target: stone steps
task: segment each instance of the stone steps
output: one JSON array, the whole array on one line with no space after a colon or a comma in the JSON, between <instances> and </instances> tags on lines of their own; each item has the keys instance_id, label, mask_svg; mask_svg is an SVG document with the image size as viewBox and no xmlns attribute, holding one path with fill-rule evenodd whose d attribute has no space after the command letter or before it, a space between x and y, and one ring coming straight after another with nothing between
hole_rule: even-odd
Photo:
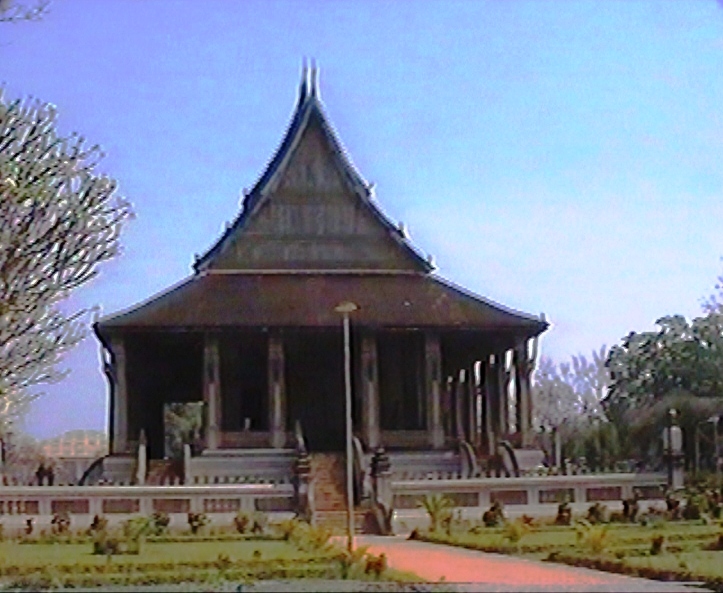
<instances>
[{"instance_id":1,"label":"stone steps","mask_svg":"<svg viewBox=\"0 0 723 593\"><path fill-rule=\"evenodd\" d=\"M345 534L347 529L347 514L345 472L345 459L343 454L335 453L313 453L311 457L311 479L313 480L315 509L314 518L316 525L326 528L336 534ZM354 511L354 530L356 534L369 533L368 509L356 507Z\"/></svg>"},{"instance_id":2,"label":"stone steps","mask_svg":"<svg viewBox=\"0 0 723 593\"><path fill-rule=\"evenodd\" d=\"M345 486L345 472L343 455L334 453L316 453L311 455L311 476L314 486L314 500L315 508L319 511L344 511L346 507Z\"/></svg>"},{"instance_id":3,"label":"stone steps","mask_svg":"<svg viewBox=\"0 0 723 593\"><path fill-rule=\"evenodd\" d=\"M171 460L150 460L145 482L148 485L167 485L181 482L181 477L178 473L175 462Z\"/></svg>"},{"instance_id":4,"label":"stone steps","mask_svg":"<svg viewBox=\"0 0 723 593\"><path fill-rule=\"evenodd\" d=\"M343 511L317 511L314 516L315 522L317 526L323 527L329 530L335 534L343 534L347 532L347 514L344 509ZM367 533L366 526L368 520L366 510L355 509L354 514L354 534L362 534Z\"/></svg>"}]
</instances>

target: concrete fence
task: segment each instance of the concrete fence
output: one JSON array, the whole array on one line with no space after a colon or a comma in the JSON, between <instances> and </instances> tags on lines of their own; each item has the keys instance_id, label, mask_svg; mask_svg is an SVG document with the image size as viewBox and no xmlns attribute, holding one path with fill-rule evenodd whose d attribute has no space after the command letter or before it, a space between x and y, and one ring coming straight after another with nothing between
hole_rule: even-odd
<instances>
[{"instance_id":1,"label":"concrete fence","mask_svg":"<svg viewBox=\"0 0 723 593\"><path fill-rule=\"evenodd\" d=\"M502 502L507 517L512 518L525 514L538 517L555 516L559 503L568 500L574 513L584 513L591 504L599 501L612 510L622 509L622 501L638 493L643 508L663 500L667 484L667 476L663 474L616 473L554 476L531 476L511 478L433 479L405 480L393 479L391 483L394 532L403 533L428 525L427 513L418 505L426 494L439 494L449 498L454 508L463 518L480 520L482 514L495 501Z\"/></svg>"},{"instance_id":2,"label":"concrete fence","mask_svg":"<svg viewBox=\"0 0 723 593\"><path fill-rule=\"evenodd\" d=\"M38 528L48 527L54 514L64 512L70 513L73 528L85 528L89 526L94 515L105 515L111 523L118 523L133 516L150 515L156 512L167 512L171 519L171 527L187 526L187 512L207 513L213 524L229 524L236 513L240 511L248 512L261 511L280 518L293 517L294 487L290 484L213 484L215 485L111 486L7 486L0 488L0 522L7 528L20 528L26 524L27 519L32 518Z\"/></svg>"}]
</instances>

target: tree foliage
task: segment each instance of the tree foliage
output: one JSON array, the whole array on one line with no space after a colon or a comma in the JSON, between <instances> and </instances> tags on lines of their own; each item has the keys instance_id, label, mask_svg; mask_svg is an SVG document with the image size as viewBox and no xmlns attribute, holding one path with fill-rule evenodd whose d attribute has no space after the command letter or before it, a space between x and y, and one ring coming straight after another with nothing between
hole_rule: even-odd
<instances>
[{"instance_id":1,"label":"tree foliage","mask_svg":"<svg viewBox=\"0 0 723 593\"><path fill-rule=\"evenodd\" d=\"M119 234L123 225L132 214L130 204L116 194L116 181L95 171L102 154L98 146L86 147L84 139L76 134L66 137L59 135L56 129L56 111L53 106L36 102L6 102L0 95L0 418L13 413L36 395L28 389L41 383L56 381L64 375L55 369L61 355L80 341L86 333L88 310L66 312L61 306L72 291L92 279L97 273L99 264L114 257L119 251Z\"/></svg>"},{"instance_id":2,"label":"tree foliage","mask_svg":"<svg viewBox=\"0 0 723 593\"><path fill-rule=\"evenodd\" d=\"M691 324L681 315L663 317L656 322L660 329L656 331L639 333L631 332L622 342L611 349L607 363L611 377L610 393L606 401L606 408L616 407L623 410L652 404L672 392L684 391L699 397L715 397L723 395L723 314L711 313L704 317L696 318Z\"/></svg>"},{"instance_id":3,"label":"tree foliage","mask_svg":"<svg viewBox=\"0 0 723 593\"><path fill-rule=\"evenodd\" d=\"M703 300L702 305L703 311L707 314L723 314L723 274L718 276L714 289L716 292L708 297L709 298Z\"/></svg>"},{"instance_id":4,"label":"tree foliage","mask_svg":"<svg viewBox=\"0 0 723 593\"><path fill-rule=\"evenodd\" d=\"M702 430L701 426L709 419L719 413L723 408L723 398L715 397L698 397L684 390L674 390L650 405L641 408L630 414L631 434L637 450L638 455L644 458L650 453L662 455L662 434L669 422L669 413L671 409L676 409L676 422L682 429L685 458L690 461L695 457L695 441L694 437L697 425ZM711 444L702 438L701 443L701 451L704 456L710 456L712 452Z\"/></svg>"}]
</instances>

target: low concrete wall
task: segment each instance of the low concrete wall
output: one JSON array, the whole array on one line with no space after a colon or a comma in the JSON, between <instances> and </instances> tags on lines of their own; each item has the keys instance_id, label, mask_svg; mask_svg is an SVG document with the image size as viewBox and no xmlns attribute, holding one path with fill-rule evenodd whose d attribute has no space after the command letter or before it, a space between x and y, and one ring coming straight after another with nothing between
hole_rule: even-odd
<instances>
[{"instance_id":1,"label":"low concrete wall","mask_svg":"<svg viewBox=\"0 0 723 593\"><path fill-rule=\"evenodd\" d=\"M633 496L635 490L640 496L642 509L663 500L667 479L666 474L646 474L621 473L617 474L499 478L404 480L392 480L394 503L393 527L396 533L407 533L416 528L428 527L428 518L425 512L419 508L419 501L427 494L442 494L451 500L455 511L460 513L464 519L480 520L483 512L496 500L503 503L506 516L511 519L525 514L535 517L547 517L556 515L559 503L567 499L575 513L584 514L592 503L600 502L612 510L622 510L622 500Z\"/></svg>"},{"instance_id":2,"label":"low concrete wall","mask_svg":"<svg viewBox=\"0 0 723 593\"><path fill-rule=\"evenodd\" d=\"M187 512L205 512L215 525L230 524L237 511L253 512L258 510L270 514L272 518L282 518L293 515L294 490L292 484L216 484L218 485L149 486L12 486L0 488L0 520L8 532L22 528L28 518L33 518L37 529L48 528L53 514L64 511L71 515L72 528L87 528L96 514L106 516L111 524L119 523L131 517L142 515L148 516L156 512L165 512L169 514L172 528L187 528Z\"/></svg>"}]
</instances>

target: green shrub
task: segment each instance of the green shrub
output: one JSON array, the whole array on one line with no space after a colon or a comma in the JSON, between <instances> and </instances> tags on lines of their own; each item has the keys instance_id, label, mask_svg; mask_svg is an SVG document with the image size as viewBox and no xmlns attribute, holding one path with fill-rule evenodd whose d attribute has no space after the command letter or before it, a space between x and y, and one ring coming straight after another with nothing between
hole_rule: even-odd
<instances>
[{"instance_id":1,"label":"green shrub","mask_svg":"<svg viewBox=\"0 0 723 593\"><path fill-rule=\"evenodd\" d=\"M379 579L388 568L388 564L386 556L383 552L378 557L373 555L367 555L366 560L365 573L373 576Z\"/></svg>"},{"instance_id":2,"label":"green shrub","mask_svg":"<svg viewBox=\"0 0 723 593\"><path fill-rule=\"evenodd\" d=\"M89 528L87 534L91 535L96 532L105 530L107 529L108 521L104 516L95 514L94 518Z\"/></svg>"},{"instance_id":3,"label":"green shrub","mask_svg":"<svg viewBox=\"0 0 723 593\"><path fill-rule=\"evenodd\" d=\"M685 506L682 511L682 517L686 520L697 520L701 518L702 513L707 510L707 502L704 496L697 493L692 493L687 496Z\"/></svg>"},{"instance_id":4,"label":"green shrub","mask_svg":"<svg viewBox=\"0 0 723 593\"><path fill-rule=\"evenodd\" d=\"M215 563L216 568L221 571L225 571L229 569L233 564L232 560L230 558L227 554L219 554Z\"/></svg>"},{"instance_id":5,"label":"green shrub","mask_svg":"<svg viewBox=\"0 0 723 593\"><path fill-rule=\"evenodd\" d=\"M239 511L234 518L234 525L238 533L243 534L251 533L258 534L263 534L267 532L268 528L268 518L264 513L258 512L248 513L241 511Z\"/></svg>"},{"instance_id":6,"label":"green shrub","mask_svg":"<svg viewBox=\"0 0 723 593\"><path fill-rule=\"evenodd\" d=\"M506 523L503 530L503 538L507 540L511 543L517 545L523 537L530 532L530 527L523 522L518 520L519 521L511 521Z\"/></svg>"},{"instance_id":7,"label":"green shrub","mask_svg":"<svg viewBox=\"0 0 723 593\"><path fill-rule=\"evenodd\" d=\"M603 552L609 543L608 525L592 525L585 520L581 520L576 527L576 533L578 544L586 548L594 554L599 554Z\"/></svg>"},{"instance_id":8,"label":"green shrub","mask_svg":"<svg viewBox=\"0 0 723 593\"><path fill-rule=\"evenodd\" d=\"M555 525L570 525L572 521L572 512L569 501L564 501L558 505L557 515L555 519Z\"/></svg>"},{"instance_id":9,"label":"green shrub","mask_svg":"<svg viewBox=\"0 0 723 593\"><path fill-rule=\"evenodd\" d=\"M419 501L418 505L426 511L430 520L430 530L435 531L442 525L451 518L451 510L452 502L446 496L439 494L427 494Z\"/></svg>"},{"instance_id":10,"label":"green shrub","mask_svg":"<svg viewBox=\"0 0 723 593\"><path fill-rule=\"evenodd\" d=\"M54 535L67 535L70 530L71 521L69 513L63 510L62 512L54 514L51 523L51 530Z\"/></svg>"},{"instance_id":11,"label":"green shrub","mask_svg":"<svg viewBox=\"0 0 723 593\"><path fill-rule=\"evenodd\" d=\"M706 549L714 551L723 551L723 533L719 533L721 534L718 534L717 539L711 544L704 549Z\"/></svg>"},{"instance_id":12,"label":"green shrub","mask_svg":"<svg viewBox=\"0 0 723 593\"><path fill-rule=\"evenodd\" d=\"M665 539L664 535L656 535L651 538L651 542L650 555L658 555L662 553L664 545Z\"/></svg>"},{"instance_id":13,"label":"green shrub","mask_svg":"<svg viewBox=\"0 0 723 593\"><path fill-rule=\"evenodd\" d=\"M206 514L202 513L190 512L187 515L187 521L190 527L192 534L197 534L203 527L209 523L209 520Z\"/></svg>"},{"instance_id":14,"label":"green shrub","mask_svg":"<svg viewBox=\"0 0 723 593\"><path fill-rule=\"evenodd\" d=\"M132 541L138 541L154 531L156 527L152 520L146 517L135 517L125 521L122 526L122 532L124 537Z\"/></svg>"},{"instance_id":15,"label":"green shrub","mask_svg":"<svg viewBox=\"0 0 723 593\"><path fill-rule=\"evenodd\" d=\"M318 526L312 526L305 522L296 519L292 519L280 523L278 526L282 539L289 541L304 551L314 552L325 551L329 549L329 544L332 534L328 529Z\"/></svg>"},{"instance_id":16,"label":"green shrub","mask_svg":"<svg viewBox=\"0 0 723 593\"><path fill-rule=\"evenodd\" d=\"M336 556L339 563L340 575L342 579L359 579L366 571L366 557L368 546L362 546L351 551L345 550Z\"/></svg>"},{"instance_id":17,"label":"green shrub","mask_svg":"<svg viewBox=\"0 0 723 593\"><path fill-rule=\"evenodd\" d=\"M596 502L589 507L587 512L586 519L589 523L593 524L598 524L606 522L607 516L607 508L599 502Z\"/></svg>"},{"instance_id":18,"label":"green shrub","mask_svg":"<svg viewBox=\"0 0 723 593\"><path fill-rule=\"evenodd\" d=\"M505 519L502 503L499 501L494 501L489 509L482 514L482 521L486 527L497 527L504 523Z\"/></svg>"},{"instance_id":19,"label":"green shrub","mask_svg":"<svg viewBox=\"0 0 723 593\"><path fill-rule=\"evenodd\" d=\"M666 493L665 500L667 513L666 514L666 518L670 520L680 520L682 511L679 500L673 497L672 493Z\"/></svg>"},{"instance_id":20,"label":"green shrub","mask_svg":"<svg viewBox=\"0 0 723 593\"><path fill-rule=\"evenodd\" d=\"M626 522L635 522L638 515L639 510L638 497L634 496L635 497L623 500L623 517Z\"/></svg>"},{"instance_id":21,"label":"green shrub","mask_svg":"<svg viewBox=\"0 0 723 593\"><path fill-rule=\"evenodd\" d=\"M122 531L109 531L105 529L94 533L92 538L94 555L104 555L109 556L127 554L131 554L135 555L140 553L140 539L131 539Z\"/></svg>"},{"instance_id":22,"label":"green shrub","mask_svg":"<svg viewBox=\"0 0 723 593\"><path fill-rule=\"evenodd\" d=\"M152 532L155 535L161 535L167 532L170 522L170 518L168 513L162 512L154 512L151 518L151 522Z\"/></svg>"}]
</instances>

